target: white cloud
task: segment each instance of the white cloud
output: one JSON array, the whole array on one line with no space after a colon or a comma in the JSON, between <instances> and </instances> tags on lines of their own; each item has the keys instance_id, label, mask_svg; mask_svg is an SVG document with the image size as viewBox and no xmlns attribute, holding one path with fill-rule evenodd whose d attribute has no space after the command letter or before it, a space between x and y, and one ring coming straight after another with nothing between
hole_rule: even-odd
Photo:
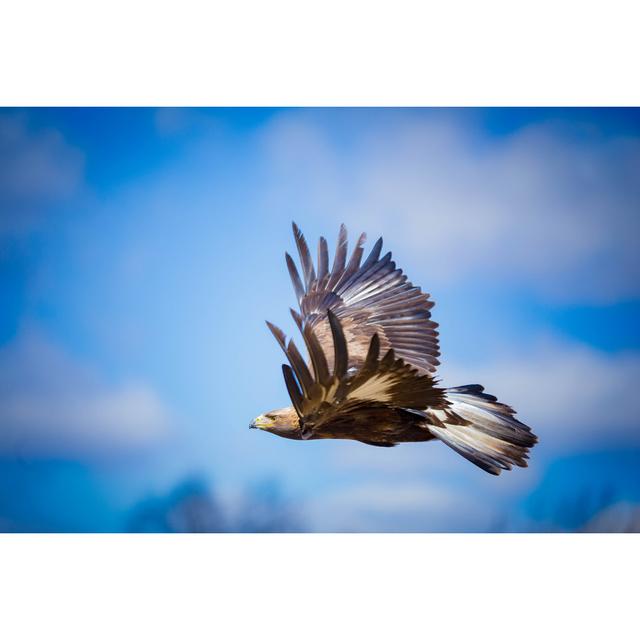
<instances>
[{"instance_id":1,"label":"white cloud","mask_svg":"<svg viewBox=\"0 0 640 640\"><path fill-rule=\"evenodd\" d=\"M165 136L170 137L182 133L188 127L191 115L191 112L184 108L166 107L162 107L155 110L154 115L154 126L157 133L161 136Z\"/></svg>"},{"instance_id":2,"label":"white cloud","mask_svg":"<svg viewBox=\"0 0 640 640\"><path fill-rule=\"evenodd\" d=\"M640 533L640 505L626 502L619 502L603 509L594 516L591 520L584 525L581 530L592 533L600 533L607 532L622 533L629 532Z\"/></svg>"},{"instance_id":3,"label":"white cloud","mask_svg":"<svg viewBox=\"0 0 640 640\"><path fill-rule=\"evenodd\" d=\"M172 419L169 412L155 392L144 383L136 382L113 384L105 382L91 366L77 361L62 350L34 332L29 332L0 352L0 451L13 455L60 455L76 457L104 456L143 449L160 441L167 435Z\"/></svg>"},{"instance_id":4,"label":"white cloud","mask_svg":"<svg viewBox=\"0 0 640 640\"><path fill-rule=\"evenodd\" d=\"M84 167L84 157L81 151L66 142L60 132L54 129L33 129L23 115L0 115L0 233L22 231L30 228L42 215L42 208L52 203L63 201L73 195L81 184Z\"/></svg>"},{"instance_id":5,"label":"white cloud","mask_svg":"<svg viewBox=\"0 0 640 640\"><path fill-rule=\"evenodd\" d=\"M424 443L407 443L401 444L392 449L377 448L359 443L344 441L331 452L331 464L337 473L356 472L360 477L379 478L394 482L405 481L419 477L426 484L449 482L455 479L471 482L480 491L487 495L506 497L520 493L533 486L539 479L538 475L540 470L537 466L524 469L515 468L511 473L505 473L498 479L479 469L437 440Z\"/></svg>"},{"instance_id":6,"label":"white cloud","mask_svg":"<svg viewBox=\"0 0 640 640\"><path fill-rule=\"evenodd\" d=\"M467 529L486 530L495 514L466 495L441 486L425 483L400 483L391 481L355 484L332 492L328 492L308 501L305 507L305 514L315 531L326 531L411 532Z\"/></svg>"},{"instance_id":7,"label":"white cloud","mask_svg":"<svg viewBox=\"0 0 640 640\"><path fill-rule=\"evenodd\" d=\"M397 446L392 449L375 447L356 442L344 441L341 446L332 451L332 462L337 470L357 470L361 472L371 472L381 475L392 475L396 477L411 476L418 472L423 472L427 467L431 470L441 471L450 468L450 456L437 455L431 445L438 443L415 444L409 443ZM441 449L437 445L435 449Z\"/></svg>"},{"instance_id":8,"label":"white cloud","mask_svg":"<svg viewBox=\"0 0 640 640\"><path fill-rule=\"evenodd\" d=\"M631 296L640 292L640 140L600 135L596 130L571 128L554 122L530 126L509 136L489 140L457 115L428 114L420 118L407 114L363 129L358 122L340 139L318 118L313 122L307 113L286 113L273 121L263 139L272 172L269 206L313 212L319 217L348 222L354 231L364 229L372 235L384 234L389 249L408 251L434 281L474 280L480 276L529 283L550 298L603 302ZM349 129L345 114L344 131Z\"/></svg>"},{"instance_id":9,"label":"white cloud","mask_svg":"<svg viewBox=\"0 0 640 640\"><path fill-rule=\"evenodd\" d=\"M505 356L499 356L492 362L474 365L467 365L445 362L440 370L444 385L449 386L479 382L491 393L518 411L518 417L532 427L546 447L576 451L598 446L640 445L640 430L638 419L640 412L640 396L636 384L640 376L640 354L636 352L616 353L604 353L583 345L569 343L558 340L546 340Z\"/></svg>"}]
</instances>

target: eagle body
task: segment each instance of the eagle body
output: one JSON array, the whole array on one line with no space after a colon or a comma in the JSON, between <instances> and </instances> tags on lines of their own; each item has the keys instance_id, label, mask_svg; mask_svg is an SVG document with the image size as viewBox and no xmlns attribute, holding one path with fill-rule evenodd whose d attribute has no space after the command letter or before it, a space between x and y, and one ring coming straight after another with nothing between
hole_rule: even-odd
<instances>
[{"instance_id":1,"label":"eagle body","mask_svg":"<svg viewBox=\"0 0 640 640\"><path fill-rule=\"evenodd\" d=\"M310 439L321 439L325 438L340 439L349 439L376 446L389 447L399 443L410 442L423 442L435 438L424 426L424 419L417 415L400 408L393 407L380 403L379 406L368 406L353 412L349 415L338 416L318 430Z\"/></svg>"},{"instance_id":2,"label":"eagle body","mask_svg":"<svg viewBox=\"0 0 640 640\"><path fill-rule=\"evenodd\" d=\"M354 440L367 444L385 447L389 447L402 442L421 442L433 439L433 435L426 429L424 417L397 407L393 407L381 402L377 404L373 403L366 403L363 407L354 406L352 411L338 413L315 428L308 423L304 425L304 429L309 431L308 439L312 440L325 439L341 439ZM291 418L297 427L288 433L278 434L291 439L303 440L303 431L298 421L292 414ZM292 412L296 411L291 407Z\"/></svg>"},{"instance_id":3,"label":"eagle body","mask_svg":"<svg viewBox=\"0 0 640 640\"><path fill-rule=\"evenodd\" d=\"M287 438L299 440L348 439L375 446L390 447L400 443L439 440L484 470L495 475L515 465L525 467L529 449L538 441L530 428L515 418L515 411L484 391L481 385L468 385L446 389L438 386L434 374L438 365L439 350L437 325L431 318L431 297L410 282L388 253L381 257L382 238L377 241L367 258L362 262L365 234L360 236L348 260L346 228L341 225L333 263L330 269L327 241L321 237L315 265L303 235L294 222L293 231L302 267L302 278L290 254L286 254L286 262L300 309L291 313L304 341L308 357L303 357L292 339L288 341L281 329L267 323L289 362L281 367L292 406L261 414L249 425Z\"/></svg>"}]
</instances>

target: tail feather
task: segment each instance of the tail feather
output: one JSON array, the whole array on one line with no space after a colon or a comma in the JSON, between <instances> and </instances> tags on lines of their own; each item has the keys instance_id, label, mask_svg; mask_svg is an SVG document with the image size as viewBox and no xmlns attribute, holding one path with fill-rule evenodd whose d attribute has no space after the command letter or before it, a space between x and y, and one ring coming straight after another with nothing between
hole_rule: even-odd
<instances>
[{"instance_id":1,"label":"tail feather","mask_svg":"<svg viewBox=\"0 0 640 640\"><path fill-rule=\"evenodd\" d=\"M446 396L450 404L449 410L461 418L467 424L453 424L445 419L429 425L431 433L461 455L484 470L498 476L502 470L510 470L512 465L527 467L528 450L536 444L538 438L532 433L530 428L515 418L515 411L510 407L497 401L496 397L484 393L484 388L479 385L468 385L447 389Z\"/></svg>"}]
</instances>

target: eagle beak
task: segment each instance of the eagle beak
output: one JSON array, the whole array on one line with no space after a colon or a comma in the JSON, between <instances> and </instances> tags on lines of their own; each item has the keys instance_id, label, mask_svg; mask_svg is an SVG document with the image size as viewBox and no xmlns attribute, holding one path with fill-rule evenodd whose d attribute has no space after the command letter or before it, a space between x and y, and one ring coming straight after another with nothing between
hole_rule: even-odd
<instances>
[{"instance_id":1,"label":"eagle beak","mask_svg":"<svg viewBox=\"0 0 640 640\"><path fill-rule=\"evenodd\" d=\"M272 420L268 418L264 415L259 415L250 423L249 428L254 428L261 429L272 426L273 422Z\"/></svg>"}]
</instances>

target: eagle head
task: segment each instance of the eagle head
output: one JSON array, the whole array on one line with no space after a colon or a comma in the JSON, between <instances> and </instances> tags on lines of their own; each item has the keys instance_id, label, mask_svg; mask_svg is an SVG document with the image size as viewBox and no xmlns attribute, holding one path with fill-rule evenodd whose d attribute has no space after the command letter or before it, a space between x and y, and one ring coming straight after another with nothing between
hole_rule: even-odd
<instances>
[{"instance_id":1,"label":"eagle head","mask_svg":"<svg viewBox=\"0 0 640 640\"><path fill-rule=\"evenodd\" d=\"M300 421L298 415L293 407L286 407L280 409L274 410L258 416L250 423L249 428L255 428L275 434L282 437L299 440L302 439L302 433L300 427Z\"/></svg>"}]
</instances>

